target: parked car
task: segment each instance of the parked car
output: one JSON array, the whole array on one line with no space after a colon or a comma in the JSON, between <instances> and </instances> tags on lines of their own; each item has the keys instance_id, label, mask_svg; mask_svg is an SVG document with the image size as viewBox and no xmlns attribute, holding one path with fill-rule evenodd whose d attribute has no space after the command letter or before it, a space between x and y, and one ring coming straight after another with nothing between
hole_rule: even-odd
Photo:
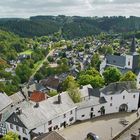
<instances>
[{"instance_id":1,"label":"parked car","mask_svg":"<svg viewBox=\"0 0 140 140\"><path fill-rule=\"evenodd\" d=\"M91 132L87 134L87 140L99 140L99 136L98 136L95 134Z\"/></svg>"}]
</instances>

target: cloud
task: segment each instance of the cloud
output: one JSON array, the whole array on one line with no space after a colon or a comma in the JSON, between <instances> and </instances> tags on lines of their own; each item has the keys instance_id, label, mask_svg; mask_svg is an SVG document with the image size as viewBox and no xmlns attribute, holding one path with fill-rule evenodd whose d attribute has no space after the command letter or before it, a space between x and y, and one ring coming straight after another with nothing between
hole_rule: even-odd
<instances>
[{"instance_id":1,"label":"cloud","mask_svg":"<svg viewBox=\"0 0 140 140\"><path fill-rule=\"evenodd\" d=\"M71 15L88 16L112 16L116 15L128 16L132 15L136 16L140 16L139 14L140 12L140 0L68 0L70 1L66 0L2 0L4 1L0 1L0 17L28 17L38 15L60 15L58 14L68 15L73 16Z\"/></svg>"}]
</instances>

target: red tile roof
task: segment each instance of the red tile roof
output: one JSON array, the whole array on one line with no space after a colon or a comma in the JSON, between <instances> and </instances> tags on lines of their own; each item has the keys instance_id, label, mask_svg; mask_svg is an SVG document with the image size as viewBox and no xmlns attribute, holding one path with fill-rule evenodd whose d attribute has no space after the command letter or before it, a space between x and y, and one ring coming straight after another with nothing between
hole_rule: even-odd
<instances>
[{"instance_id":1,"label":"red tile roof","mask_svg":"<svg viewBox=\"0 0 140 140\"><path fill-rule=\"evenodd\" d=\"M46 99L46 97L45 93L39 91L35 91L31 94L30 99L30 100L36 102L40 102Z\"/></svg>"}]
</instances>

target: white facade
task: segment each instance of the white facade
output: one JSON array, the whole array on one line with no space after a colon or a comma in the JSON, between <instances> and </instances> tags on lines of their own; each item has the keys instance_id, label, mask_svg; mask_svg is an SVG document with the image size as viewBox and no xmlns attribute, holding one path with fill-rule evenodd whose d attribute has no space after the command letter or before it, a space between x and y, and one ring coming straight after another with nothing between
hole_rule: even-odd
<instances>
[{"instance_id":1,"label":"white facade","mask_svg":"<svg viewBox=\"0 0 140 140\"><path fill-rule=\"evenodd\" d=\"M90 97L89 95L89 90L87 89L92 89L93 88L89 85L86 86L79 90L81 90L82 98L86 99L81 102L76 104L73 104L66 93L60 94L67 100L62 100L62 104L56 104L57 108L55 108L55 104L52 105L54 106L50 106L50 110L47 110L47 106L50 105L47 101L43 101L39 106L38 108L31 108L32 112L33 113L25 112L23 110L22 114L17 116L26 127L26 124L28 129L26 129L21 127L10 123L11 122L6 122L7 124L8 131L12 131L18 133L16 134L20 135L21 140L30 140L30 133L31 131L37 134L44 133L46 133L50 131L56 131L64 128L70 125L79 120L85 120L97 117L102 115L120 112L121 111L125 111L130 112L138 109L139 99L139 91L137 90L128 90L130 89L125 90L125 89L121 91L119 87L119 92L110 90L110 88L105 88L101 90L100 91L99 96L94 96L93 92ZM46 114L42 119L46 119L42 121L41 119L40 120L41 116L38 117L36 113L38 112L38 115L40 115L42 107L46 107L43 109L45 109L42 115ZM49 115L52 115L51 110L55 110L56 111L63 112L57 115L54 115L48 119ZM57 100L57 96L49 100L49 103L54 103L52 102ZM65 107L67 104L68 106L67 110L63 111L62 111ZM36 124L36 121L43 122L39 124L41 125ZM29 119L34 119L34 121L33 122ZM104 113L102 113L102 109L104 109ZM28 126L28 123L31 123L31 125ZM61 105L61 109L60 111L60 107ZM94 88L93 91L95 91ZM85 96L86 98L83 97Z\"/></svg>"},{"instance_id":2,"label":"white facade","mask_svg":"<svg viewBox=\"0 0 140 140\"><path fill-rule=\"evenodd\" d=\"M11 131L19 135L20 140L30 140L31 138L30 137L29 130L16 125L8 123L9 122L6 122L7 126L7 131Z\"/></svg>"},{"instance_id":3,"label":"white facade","mask_svg":"<svg viewBox=\"0 0 140 140\"><path fill-rule=\"evenodd\" d=\"M101 109L103 106L105 110L105 114L108 114L120 112L121 106L123 105L127 106L126 110L123 110L129 112L134 111L138 109L139 97L139 92L137 91L131 92L129 93L128 91L124 90L120 93L116 94L106 95L102 93L101 92L100 97L104 97L106 101L106 103L98 104L94 105L93 103L95 102L91 102L90 104L87 104L88 101L85 101L85 105L83 105L84 103L79 104L79 106L76 111L76 119L79 120L84 120L96 117L101 116Z\"/></svg>"},{"instance_id":4,"label":"white facade","mask_svg":"<svg viewBox=\"0 0 140 140\"><path fill-rule=\"evenodd\" d=\"M104 103L106 104L102 104L90 106L82 108L77 109L76 114L76 119L79 120L85 120L93 118L100 116L101 116L100 110L103 105L106 109L106 105L108 104Z\"/></svg>"},{"instance_id":5,"label":"white facade","mask_svg":"<svg viewBox=\"0 0 140 140\"><path fill-rule=\"evenodd\" d=\"M35 129L35 130L32 131L35 133L46 133L50 131L54 131L54 130L56 131L60 129L64 129L63 128L68 126L72 124L76 121L75 116L75 109L73 109L69 111L63 114L62 114L59 116L53 119L48 121L44 124L43 124ZM48 123L51 122L50 124Z\"/></svg>"},{"instance_id":6,"label":"white facade","mask_svg":"<svg viewBox=\"0 0 140 140\"><path fill-rule=\"evenodd\" d=\"M133 56L131 55L126 55L126 64L125 68L132 69L133 67Z\"/></svg>"},{"instance_id":7,"label":"white facade","mask_svg":"<svg viewBox=\"0 0 140 140\"><path fill-rule=\"evenodd\" d=\"M102 92L101 96L105 97L106 101L107 101L106 105L106 109L105 110L106 114L114 113L119 112L119 108L122 104L126 104L128 106L128 110L126 111L130 112L134 110L137 110L138 108L139 96L139 92L129 93L125 90L123 91L121 92L123 93L111 95L104 95Z\"/></svg>"}]
</instances>

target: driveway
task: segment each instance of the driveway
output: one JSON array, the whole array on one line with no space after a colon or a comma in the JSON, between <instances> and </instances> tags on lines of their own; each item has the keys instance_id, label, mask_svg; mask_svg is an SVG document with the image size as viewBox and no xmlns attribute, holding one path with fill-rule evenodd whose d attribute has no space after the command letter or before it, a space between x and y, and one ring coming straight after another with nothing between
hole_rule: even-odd
<instances>
[{"instance_id":1,"label":"driveway","mask_svg":"<svg viewBox=\"0 0 140 140\"><path fill-rule=\"evenodd\" d=\"M100 138L100 140L111 140L113 136L114 136L119 132L123 130L127 125L124 125L120 123L120 120L124 120L124 119L128 121L129 122L128 124L132 122L137 118L136 115L136 113L117 113L119 114L114 114L100 117L92 119L93 120L86 121L78 124L78 123L68 127L65 129L59 131L58 133L68 140L84 140L87 134L87 133L92 132L99 136Z\"/></svg>"}]
</instances>

